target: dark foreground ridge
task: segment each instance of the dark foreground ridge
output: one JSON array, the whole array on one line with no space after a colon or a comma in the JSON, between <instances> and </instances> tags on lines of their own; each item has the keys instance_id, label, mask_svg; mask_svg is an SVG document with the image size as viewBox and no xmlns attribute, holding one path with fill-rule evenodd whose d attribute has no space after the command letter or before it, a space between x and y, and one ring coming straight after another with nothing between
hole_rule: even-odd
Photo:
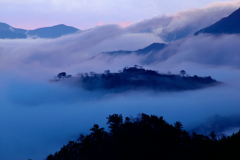
<instances>
[{"instance_id":1,"label":"dark foreground ridge","mask_svg":"<svg viewBox=\"0 0 240 160\"><path fill-rule=\"evenodd\" d=\"M107 117L107 123L110 131L108 132L101 128L96 124L90 129L91 133L85 136L81 134L76 141L69 141L68 144L63 146L60 151L56 152L54 155L50 154L47 158L47 160L151 160L155 159L170 160L214 160L227 159L231 160L236 159L240 159L239 151L240 149L240 134L239 132L231 136L217 135L213 132L207 136L194 133L190 134L183 129L181 122L178 121L172 125L166 122L162 117L158 117L154 115L149 116L143 113L136 118L132 118L126 117L124 122L122 115L114 114Z\"/></svg>"},{"instance_id":2,"label":"dark foreground ridge","mask_svg":"<svg viewBox=\"0 0 240 160\"><path fill-rule=\"evenodd\" d=\"M193 76L188 76L184 70L181 70L179 75L171 74L161 74L156 71L152 70L147 70L139 66L135 65L134 67L126 67L122 70L117 73L110 73L109 69L103 73L99 74L92 72L79 74L78 77L65 78L63 77L68 77L65 72L59 73L65 76L59 76L53 81L58 81L63 80L68 81L75 79L76 83L73 84L80 86L85 89L90 91L97 90L106 90L114 92L119 92L133 90L143 90L166 91L178 91L191 90L198 89L211 86L216 85L220 83L209 76L205 77L199 77L195 75Z\"/></svg>"}]
</instances>

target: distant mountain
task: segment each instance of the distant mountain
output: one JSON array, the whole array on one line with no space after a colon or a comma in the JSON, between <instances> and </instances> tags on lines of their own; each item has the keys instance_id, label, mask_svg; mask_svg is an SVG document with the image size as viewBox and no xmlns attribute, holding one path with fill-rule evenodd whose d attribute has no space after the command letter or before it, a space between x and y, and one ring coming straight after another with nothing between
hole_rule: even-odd
<instances>
[{"instance_id":1,"label":"distant mountain","mask_svg":"<svg viewBox=\"0 0 240 160\"><path fill-rule=\"evenodd\" d=\"M0 30L0 39L22 39L27 38L27 35L25 34L18 33L10 31L4 30Z\"/></svg>"},{"instance_id":2,"label":"distant mountain","mask_svg":"<svg viewBox=\"0 0 240 160\"><path fill-rule=\"evenodd\" d=\"M162 43L154 43L142 49L137 50L136 52L139 54L146 54L150 52L156 52L162 50L164 47L165 49L166 44Z\"/></svg>"},{"instance_id":3,"label":"distant mountain","mask_svg":"<svg viewBox=\"0 0 240 160\"><path fill-rule=\"evenodd\" d=\"M200 33L217 34L236 34L240 33L240 7L239 9L235 11L230 15L229 16L222 19L214 24L199 31L194 34L195 35L202 34Z\"/></svg>"},{"instance_id":4,"label":"distant mountain","mask_svg":"<svg viewBox=\"0 0 240 160\"><path fill-rule=\"evenodd\" d=\"M0 21L0 30L11 30L12 27L9 25L5 23L1 23Z\"/></svg>"},{"instance_id":5,"label":"distant mountain","mask_svg":"<svg viewBox=\"0 0 240 160\"><path fill-rule=\"evenodd\" d=\"M27 38L26 31L27 33L27 30L21 29L19 29L12 27L9 25L5 23L1 23L0 21L0 39L14 39L19 38L17 39Z\"/></svg>"},{"instance_id":6,"label":"distant mountain","mask_svg":"<svg viewBox=\"0 0 240 160\"><path fill-rule=\"evenodd\" d=\"M37 38L56 38L60 37L64 35L72 34L80 31L79 29L72 27L64 25L63 24L50 27L46 27L33 30L28 30L15 28L5 23L1 23L0 21L0 39L23 39L28 37Z\"/></svg>"},{"instance_id":7,"label":"distant mountain","mask_svg":"<svg viewBox=\"0 0 240 160\"><path fill-rule=\"evenodd\" d=\"M152 52L150 53L155 52L157 52L165 48L166 46L166 44L162 43L154 43L142 49L137 50L133 51L126 51L122 50L116 51L107 52L103 52L104 54L115 55L122 55L126 54L137 53L138 55L142 55Z\"/></svg>"},{"instance_id":8,"label":"distant mountain","mask_svg":"<svg viewBox=\"0 0 240 160\"><path fill-rule=\"evenodd\" d=\"M27 33L27 35L35 37L36 35L36 37L45 38L56 38L60 37L64 35L71 34L75 33L79 31L79 29L61 24L62 25L58 25L50 27L46 27L33 30L29 30Z\"/></svg>"}]
</instances>

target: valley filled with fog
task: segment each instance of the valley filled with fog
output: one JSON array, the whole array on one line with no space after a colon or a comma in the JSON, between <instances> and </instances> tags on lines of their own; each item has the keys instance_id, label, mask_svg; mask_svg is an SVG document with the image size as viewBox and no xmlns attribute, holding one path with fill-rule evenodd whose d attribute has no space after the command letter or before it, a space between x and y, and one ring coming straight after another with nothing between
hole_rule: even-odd
<instances>
[{"instance_id":1,"label":"valley filled with fog","mask_svg":"<svg viewBox=\"0 0 240 160\"><path fill-rule=\"evenodd\" d=\"M76 140L81 133L85 134L89 133L89 128L96 124L106 128L106 117L115 113L134 117L140 113L151 114L164 117L166 121L172 124L178 121L182 122L184 128L188 131L194 131L204 134L208 134L213 130L217 133L222 133L230 135L240 129L240 119L236 117L240 116L240 102L239 98L240 92L240 34L222 35L201 34L194 37L194 32L209 25L224 16L230 14L237 5L230 5L224 8L212 5L201 10L183 12L178 14L179 19L172 17L158 17L140 22L124 28L117 25L103 25L82 32L64 36L56 39L16 39L12 40L6 39L0 39L0 119L0 159L6 160L33 159L44 159L48 155L57 151L70 140ZM197 75L203 77L209 76L223 83L219 85L195 90L160 92L149 90L132 90L121 93L115 93L101 90L93 91L85 90L78 86L74 85L69 81L62 79L57 84L51 81L62 71L74 77L81 73L91 72L102 73L106 70L117 72L125 67L131 67L138 64L146 69L154 70L166 74L177 74L184 69L189 76ZM102 54L106 52L123 50L134 51L148 46L153 43L167 43L166 47L161 50L144 54L138 54L134 52L130 54ZM205 12L215 8L212 12L208 12L212 17L201 23L206 16ZM173 30L178 37L174 39L171 35ZM199 15L195 19L188 15ZM191 30L186 31L190 25Z\"/></svg>"},{"instance_id":2,"label":"valley filled with fog","mask_svg":"<svg viewBox=\"0 0 240 160\"><path fill-rule=\"evenodd\" d=\"M1 40L1 80L0 124L2 129L0 148L4 151L0 158L6 159L12 151L19 156L14 159L22 159L38 157L44 157L58 149L69 140L74 140L82 133L88 133L89 127L96 123L105 126L105 119L109 114L120 113L124 116L135 116L140 113L152 114L162 116L170 123L181 121L185 129L190 130L200 125L208 123L208 119L216 115L227 117L240 114L239 103L240 84L239 63L240 58L239 54L239 35L233 35L219 37L207 36L190 37L184 40L173 43L163 50L153 55L138 55L134 54L113 56L101 54L101 48L111 48L116 43L124 44L139 40L138 36L143 37L135 48L126 48L131 49L140 48L149 43L156 41L156 37L147 34L127 35L98 35L107 39L95 37L94 35L92 39L82 40L86 34L92 34L87 32L82 35L67 36L54 40L17 40L11 41ZM145 68L156 70L160 73L168 73L178 74L183 68L189 75L210 76L224 84L218 86L192 91L174 92L132 91L123 94L119 93L108 93L104 91L90 92L66 83L54 83L50 82L58 73L64 71L74 76L79 73L92 71L99 73L109 69L113 73L126 66L132 66L136 64L141 65ZM231 129L240 127L236 125L224 128L219 132L226 132ZM98 27L96 30L102 30L106 28L116 30L116 26Z\"/></svg>"}]
</instances>

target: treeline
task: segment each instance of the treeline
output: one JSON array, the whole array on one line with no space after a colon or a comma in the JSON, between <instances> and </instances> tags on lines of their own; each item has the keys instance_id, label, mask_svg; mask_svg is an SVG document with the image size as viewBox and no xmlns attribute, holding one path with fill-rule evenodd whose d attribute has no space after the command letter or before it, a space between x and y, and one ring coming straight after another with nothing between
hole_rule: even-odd
<instances>
[{"instance_id":1,"label":"treeline","mask_svg":"<svg viewBox=\"0 0 240 160\"><path fill-rule=\"evenodd\" d=\"M172 125L166 122L162 117L158 117L154 115L149 116L143 113L136 118L132 119L126 117L124 121L121 114L115 114L107 116L107 123L109 128L108 132L101 128L96 124L90 129L91 133L85 136L81 134L76 141L69 141L69 143L61 148L61 150L52 155L47 156L47 160L122 160L139 159L137 160L155 159L170 160L168 159L179 160L199 160L240 159L239 151L240 149L240 134L239 132L228 137L224 136L225 135L218 136L213 132L208 136L201 135L194 133L190 134L183 129L181 122L177 122Z\"/></svg>"},{"instance_id":2,"label":"treeline","mask_svg":"<svg viewBox=\"0 0 240 160\"><path fill-rule=\"evenodd\" d=\"M156 71L152 70L147 70L139 66L135 65L134 67L126 67L122 70L117 73L110 73L109 69L103 73L99 74L92 72L79 74L77 78L79 78L78 83L81 87L87 90L108 90L112 91L117 92L132 90L144 90L148 89L158 91L175 91L190 90L197 89L214 85L219 84L219 82L213 79L209 76L205 77L198 77L197 75L191 76L187 75L185 71L181 70L179 74L161 74Z\"/></svg>"}]
</instances>

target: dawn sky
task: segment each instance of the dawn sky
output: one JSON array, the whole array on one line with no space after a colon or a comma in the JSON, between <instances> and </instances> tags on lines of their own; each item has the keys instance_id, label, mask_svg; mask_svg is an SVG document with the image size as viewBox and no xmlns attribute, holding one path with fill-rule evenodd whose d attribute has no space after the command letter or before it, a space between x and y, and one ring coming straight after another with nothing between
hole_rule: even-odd
<instances>
[{"instance_id":1,"label":"dawn sky","mask_svg":"<svg viewBox=\"0 0 240 160\"><path fill-rule=\"evenodd\" d=\"M93 27L97 25L112 24L119 24L124 26L157 16L173 14L182 11L192 9L201 8L206 6L212 3L221 2L233 2L233 0L180 0L147 0L99 0L67 0L69 1L61 0L0 0L0 22L8 23L10 25L14 27L28 29L33 29L46 26L50 26L58 24L64 24L76 27L80 29L85 29Z\"/></svg>"}]
</instances>

